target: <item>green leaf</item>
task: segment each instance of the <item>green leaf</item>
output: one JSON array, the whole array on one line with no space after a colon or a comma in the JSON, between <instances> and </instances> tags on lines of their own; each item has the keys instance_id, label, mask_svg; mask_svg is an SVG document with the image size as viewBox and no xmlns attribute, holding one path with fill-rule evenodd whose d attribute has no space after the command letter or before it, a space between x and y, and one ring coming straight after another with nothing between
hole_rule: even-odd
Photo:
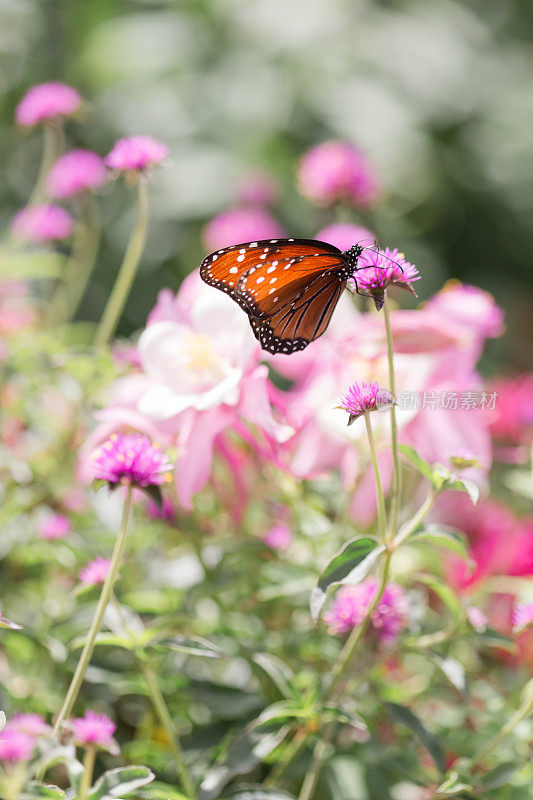
<instances>
[{"instance_id":1,"label":"green leaf","mask_svg":"<svg viewBox=\"0 0 533 800\"><path fill-rule=\"evenodd\" d=\"M421 474L428 479L433 486L435 486L436 475L432 466L421 457L418 454L415 449L408 445L404 444L399 444L399 450L404 456L417 470Z\"/></svg>"},{"instance_id":2,"label":"green leaf","mask_svg":"<svg viewBox=\"0 0 533 800\"><path fill-rule=\"evenodd\" d=\"M474 565L470 556L468 542L464 534L457 530L440 524L426 526L425 528L413 534L408 540L412 544L416 544L420 542L435 544L445 547L459 555L472 566Z\"/></svg>"},{"instance_id":3,"label":"green leaf","mask_svg":"<svg viewBox=\"0 0 533 800\"><path fill-rule=\"evenodd\" d=\"M444 489L448 489L465 492L468 494L473 504L477 504L479 497L479 488L475 482L464 479L459 479L452 474L449 479L444 482L443 487Z\"/></svg>"},{"instance_id":4,"label":"green leaf","mask_svg":"<svg viewBox=\"0 0 533 800\"><path fill-rule=\"evenodd\" d=\"M200 656L210 658L221 658L226 657L220 648L208 641L198 636L188 636L177 634L165 638L154 643L151 647L159 651L168 650L183 653L190 656Z\"/></svg>"},{"instance_id":5,"label":"green leaf","mask_svg":"<svg viewBox=\"0 0 533 800\"><path fill-rule=\"evenodd\" d=\"M290 667L280 659L267 653L260 652L253 655L252 661L266 673L283 696L289 699L294 699L295 693L291 687L291 683L294 678L294 674Z\"/></svg>"},{"instance_id":6,"label":"green leaf","mask_svg":"<svg viewBox=\"0 0 533 800\"><path fill-rule=\"evenodd\" d=\"M33 781L30 781L18 796L19 800L64 800L65 796L65 792L56 786L47 785Z\"/></svg>"},{"instance_id":7,"label":"green leaf","mask_svg":"<svg viewBox=\"0 0 533 800\"><path fill-rule=\"evenodd\" d=\"M146 788L143 788L137 791L138 796L144 800L188 800L188 798L172 786L163 782L155 781Z\"/></svg>"},{"instance_id":8,"label":"green leaf","mask_svg":"<svg viewBox=\"0 0 533 800\"><path fill-rule=\"evenodd\" d=\"M109 483L107 480L99 479L96 478L92 481L91 486L92 490L95 492L99 491L100 489L105 487L109 487Z\"/></svg>"},{"instance_id":9,"label":"green leaf","mask_svg":"<svg viewBox=\"0 0 533 800\"><path fill-rule=\"evenodd\" d=\"M444 751L437 737L428 731L416 715L404 706L393 703L387 702L384 705L391 719L396 722L402 724L414 733L429 752L439 770L444 773L446 767Z\"/></svg>"},{"instance_id":10,"label":"green leaf","mask_svg":"<svg viewBox=\"0 0 533 800\"><path fill-rule=\"evenodd\" d=\"M507 762L500 764L491 770L480 780L484 790L491 790L502 787L507 784L512 776L517 770L520 765L512 762Z\"/></svg>"},{"instance_id":11,"label":"green leaf","mask_svg":"<svg viewBox=\"0 0 533 800\"><path fill-rule=\"evenodd\" d=\"M460 662L449 656L444 658L435 653L428 652L419 654L426 655L442 672L455 689L467 700L470 696L467 676L464 668Z\"/></svg>"},{"instance_id":12,"label":"green leaf","mask_svg":"<svg viewBox=\"0 0 533 800\"><path fill-rule=\"evenodd\" d=\"M460 619L462 612L462 608L461 603L458 597L451 587L439 579L434 576L426 574L417 574L416 579L433 590L441 600L446 607L450 610L456 620Z\"/></svg>"},{"instance_id":13,"label":"green leaf","mask_svg":"<svg viewBox=\"0 0 533 800\"><path fill-rule=\"evenodd\" d=\"M465 792L469 793L473 790L472 786L464 782L457 772L453 771L442 784L438 788L439 795L453 796L461 795Z\"/></svg>"},{"instance_id":14,"label":"green leaf","mask_svg":"<svg viewBox=\"0 0 533 800\"><path fill-rule=\"evenodd\" d=\"M254 730L253 726L247 726L243 732L231 743L225 757L210 768L201 785L198 796L198 800L214 800L226 784L235 776L249 773L265 758L273 751L288 733L289 727L285 726L275 733L262 734Z\"/></svg>"},{"instance_id":15,"label":"green leaf","mask_svg":"<svg viewBox=\"0 0 533 800\"><path fill-rule=\"evenodd\" d=\"M153 781L155 776L148 767L140 766L129 766L118 768L105 772L98 780L88 795L89 800L110 800L114 798L120 798L133 792L137 789Z\"/></svg>"},{"instance_id":16,"label":"green leaf","mask_svg":"<svg viewBox=\"0 0 533 800\"><path fill-rule=\"evenodd\" d=\"M310 607L312 619L316 623L330 590L339 585L356 585L366 577L386 548L382 545L378 545L376 541L369 537L359 537L346 543L343 547L333 558L321 574L317 584L312 593Z\"/></svg>"},{"instance_id":17,"label":"green leaf","mask_svg":"<svg viewBox=\"0 0 533 800\"><path fill-rule=\"evenodd\" d=\"M224 800L295 800L295 796L287 794L287 793L278 789L267 789L259 786L257 787L250 786L249 788L241 789L226 795Z\"/></svg>"},{"instance_id":18,"label":"green leaf","mask_svg":"<svg viewBox=\"0 0 533 800\"><path fill-rule=\"evenodd\" d=\"M13 275L19 280L50 278L56 278L61 272L66 259L57 252L41 251L15 251L4 249L0 252L0 276L13 280Z\"/></svg>"},{"instance_id":19,"label":"green leaf","mask_svg":"<svg viewBox=\"0 0 533 800\"><path fill-rule=\"evenodd\" d=\"M309 718L309 712L301 708L282 701L278 703L274 703L264 709L258 717L252 723L256 730L278 730L281 726L292 722L296 719L300 720Z\"/></svg>"},{"instance_id":20,"label":"green leaf","mask_svg":"<svg viewBox=\"0 0 533 800\"><path fill-rule=\"evenodd\" d=\"M159 485L148 485L150 486L140 488L156 505L159 511L162 511L163 496Z\"/></svg>"},{"instance_id":21,"label":"green leaf","mask_svg":"<svg viewBox=\"0 0 533 800\"><path fill-rule=\"evenodd\" d=\"M511 653L516 652L517 646L515 642L510 637L506 636L491 628L486 628L485 630L478 633L483 643L489 646L501 648Z\"/></svg>"}]
</instances>

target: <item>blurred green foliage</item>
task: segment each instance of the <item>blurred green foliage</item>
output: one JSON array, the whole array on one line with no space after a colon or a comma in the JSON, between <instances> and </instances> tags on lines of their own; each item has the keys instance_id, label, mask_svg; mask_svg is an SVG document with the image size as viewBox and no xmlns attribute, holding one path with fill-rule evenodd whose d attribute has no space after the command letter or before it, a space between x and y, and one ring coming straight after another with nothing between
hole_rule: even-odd
<instances>
[{"instance_id":1,"label":"blurred green foliage","mask_svg":"<svg viewBox=\"0 0 533 800\"><path fill-rule=\"evenodd\" d=\"M509 336L492 357L515 370L525 369L531 346L531 254L533 247L533 182L532 3L511 0L489 3L477 0L178 0L174 2L105 0L4 0L0 5L0 142L3 179L0 185L0 221L7 225L14 212L27 200L37 173L40 148L39 134L26 134L12 128L14 107L29 85L57 78L77 86L94 106L84 125L68 125L69 142L106 152L118 136L145 132L169 144L172 158L152 183L152 231L142 266L122 322L122 334L142 326L161 286L177 287L182 277L197 266L204 252L199 233L208 218L234 204L236 182L248 170L259 167L272 172L283 189L275 212L294 236L313 236L326 220L324 213L311 208L295 191L294 174L298 157L312 144L333 137L350 139L365 150L378 167L386 194L374 218L354 220L370 224L383 243L401 247L423 270L422 297L427 297L451 276L489 288L508 312ZM133 205L125 187L115 183L102 196L103 239L98 268L83 305L83 318L98 319L115 275L131 225Z\"/></svg>"}]
</instances>

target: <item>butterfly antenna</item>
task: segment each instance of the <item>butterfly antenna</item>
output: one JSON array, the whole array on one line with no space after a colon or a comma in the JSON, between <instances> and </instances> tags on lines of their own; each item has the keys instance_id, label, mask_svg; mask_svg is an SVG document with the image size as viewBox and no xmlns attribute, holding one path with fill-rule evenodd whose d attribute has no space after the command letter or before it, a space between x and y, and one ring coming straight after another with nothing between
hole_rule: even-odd
<instances>
[{"instance_id":1,"label":"butterfly antenna","mask_svg":"<svg viewBox=\"0 0 533 800\"><path fill-rule=\"evenodd\" d=\"M363 247L363 251L367 249L377 253L382 257L388 260L399 268L402 273L404 271L400 264L396 261L383 253L379 248L377 241L375 244L376 250L372 247ZM369 267L362 267L358 269L364 269ZM376 266L374 265L368 265L371 266Z\"/></svg>"}]
</instances>

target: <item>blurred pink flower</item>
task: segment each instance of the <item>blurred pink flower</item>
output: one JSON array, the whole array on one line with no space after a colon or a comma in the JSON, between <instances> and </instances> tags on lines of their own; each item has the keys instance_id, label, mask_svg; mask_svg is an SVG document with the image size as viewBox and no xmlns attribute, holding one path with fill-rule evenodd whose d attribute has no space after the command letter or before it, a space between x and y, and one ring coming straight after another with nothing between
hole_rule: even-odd
<instances>
[{"instance_id":1,"label":"blurred pink flower","mask_svg":"<svg viewBox=\"0 0 533 800\"><path fill-rule=\"evenodd\" d=\"M266 210L256 207L230 209L222 213L211 220L204 229L203 238L206 248L211 251L250 241L284 237L285 233L279 222Z\"/></svg>"},{"instance_id":2,"label":"blurred pink flower","mask_svg":"<svg viewBox=\"0 0 533 800\"><path fill-rule=\"evenodd\" d=\"M355 586L345 586L338 590L332 602L330 610L324 614L324 620L328 627L330 633L341 634L348 632L362 623L369 609L378 590L378 582L373 578L369 578ZM377 606L372 613L370 619L371 628L383 643L388 644L393 643L407 624L408 620L409 602L403 588L391 582L386 586Z\"/></svg>"},{"instance_id":3,"label":"blurred pink flower","mask_svg":"<svg viewBox=\"0 0 533 800\"><path fill-rule=\"evenodd\" d=\"M320 205L330 205L336 202L342 202L363 207L371 206L376 202L378 194L378 183L376 174L366 155L349 143L341 141L329 141L316 146L306 153L301 160L298 172L298 186L301 193L310 200Z\"/></svg>"},{"instance_id":4,"label":"blurred pink flower","mask_svg":"<svg viewBox=\"0 0 533 800\"><path fill-rule=\"evenodd\" d=\"M520 633L528 627L533 625L533 603L517 603L513 611L512 617L513 633Z\"/></svg>"},{"instance_id":5,"label":"blurred pink flower","mask_svg":"<svg viewBox=\"0 0 533 800\"><path fill-rule=\"evenodd\" d=\"M79 573L79 577L82 583L92 586L97 585L104 582L109 572L111 561L101 557L97 557L97 558L88 563Z\"/></svg>"},{"instance_id":6,"label":"blurred pink flower","mask_svg":"<svg viewBox=\"0 0 533 800\"><path fill-rule=\"evenodd\" d=\"M239 202L246 206L267 206L272 205L276 199L278 192L278 188L276 183L272 176L265 172L257 170L248 173L242 176L238 182L237 187L237 198Z\"/></svg>"},{"instance_id":7,"label":"blurred pink flower","mask_svg":"<svg viewBox=\"0 0 533 800\"><path fill-rule=\"evenodd\" d=\"M64 198L72 196L84 191L93 189L101 186L106 182L107 172L102 158L95 152L84 149L77 149L69 152L60 157L52 167L47 177L47 191L51 197Z\"/></svg>"},{"instance_id":8,"label":"blurred pink flower","mask_svg":"<svg viewBox=\"0 0 533 800\"><path fill-rule=\"evenodd\" d=\"M261 538L266 545L273 550L284 551L290 547L292 543L292 535L289 526L285 524L278 523L263 534Z\"/></svg>"},{"instance_id":9,"label":"blurred pink flower","mask_svg":"<svg viewBox=\"0 0 533 800\"><path fill-rule=\"evenodd\" d=\"M391 250L387 247L383 250L365 249L360 257L354 278L358 291L372 297L378 311L383 306L385 291L390 287L395 287L403 289L416 296L412 283L420 278L417 268L406 260L403 254L396 249Z\"/></svg>"},{"instance_id":10,"label":"blurred pink flower","mask_svg":"<svg viewBox=\"0 0 533 800\"><path fill-rule=\"evenodd\" d=\"M97 714L90 710L86 712L84 717L73 719L71 724L75 741L82 746L93 745L104 747L108 747L112 742L116 726L109 717L103 714Z\"/></svg>"},{"instance_id":11,"label":"blurred pink flower","mask_svg":"<svg viewBox=\"0 0 533 800\"><path fill-rule=\"evenodd\" d=\"M466 611L467 616L470 623L474 629L478 632L482 632L486 630L488 623L488 619L484 612L479 608L475 606L470 606Z\"/></svg>"},{"instance_id":12,"label":"blurred pink flower","mask_svg":"<svg viewBox=\"0 0 533 800\"><path fill-rule=\"evenodd\" d=\"M31 88L22 99L16 109L15 116L17 124L25 126L32 126L38 123L62 116L72 116L80 107L83 100L76 90L60 82L50 82L37 85Z\"/></svg>"},{"instance_id":13,"label":"blurred pink flower","mask_svg":"<svg viewBox=\"0 0 533 800\"><path fill-rule=\"evenodd\" d=\"M485 339L500 336L504 331L504 312L495 302L491 294L477 287L462 284L458 281L449 281L442 290L427 302L427 310L437 314L441 314L451 321L453 321L466 337L474 336L480 345Z\"/></svg>"},{"instance_id":14,"label":"blurred pink flower","mask_svg":"<svg viewBox=\"0 0 533 800\"><path fill-rule=\"evenodd\" d=\"M533 439L533 374L523 374L512 378L503 378L493 381L490 386L490 391L497 394L495 406L490 418L490 427L492 435L497 439L509 444L521 444L530 445Z\"/></svg>"},{"instance_id":15,"label":"blurred pink flower","mask_svg":"<svg viewBox=\"0 0 533 800\"><path fill-rule=\"evenodd\" d=\"M35 746L34 739L21 731L7 726L0 733L0 761L7 763L14 763L22 761L28 761L31 757Z\"/></svg>"},{"instance_id":16,"label":"blurred pink flower","mask_svg":"<svg viewBox=\"0 0 533 800\"><path fill-rule=\"evenodd\" d=\"M49 733L51 729L50 727L40 715L32 713L21 713L14 716L7 725L6 728L19 731L27 735L27 736L36 737Z\"/></svg>"},{"instance_id":17,"label":"blurred pink flower","mask_svg":"<svg viewBox=\"0 0 533 800\"><path fill-rule=\"evenodd\" d=\"M349 415L348 425L351 425L358 417L370 412L390 407L394 403L394 399L390 391L381 389L377 382L364 383L366 382L356 383L352 384L346 393L339 398L339 408L347 412Z\"/></svg>"},{"instance_id":18,"label":"blurred pink flower","mask_svg":"<svg viewBox=\"0 0 533 800\"><path fill-rule=\"evenodd\" d=\"M74 224L73 219L67 211L58 206L49 204L45 205L29 206L21 209L12 220L11 227L12 232L15 237L35 242L42 242L65 239L71 235Z\"/></svg>"},{"instance_id":19,"label":"blurred pink flower","mask_svg":"<svg viewBox=\"0 0 533 800\"><path fill-rule=\"evenodd\" d=\"M153 518L167 521L171 521L175 518L176 512L172 502L166 497L162 497L161 508L154 502L150 500L148 503L146 508L148 516Z\"/></svg>"},{"instance_id":20,"label":"blurred pink flower","mask_svg":"<svg viewBox=\"0 0 533 800\"><path fill-rule=\"evenodd\" d=\"M112 169L130 171L143 171L152 166L160 164L169 154L167 146L149 136L140 135L119 139L104 160L106 165Z\"/></svg>"},{"instance_id":21,"label":"blurred pink flower","mask_svg":"<svg viewBox=\"0 0 533 800\"><path fill-rule=\"evenodd\" d=\"M348 223L333 223L320 230L316 235L317 240L329 243L337 247L342 251L346 251L355 244L359 243L363 246L368 246L373 244L375 240L374 234L366 228L356 225Z\"/></svg>"},{"instance_id":22,"label":"blurred pink flower","mask_svg":"<svg viewBox=\"0 0 533 800\"><path fill-rule=\"evenodd\" d=\"M71 523L68 517L58 513L45 516L38 524L38 531L41 538L49 540L53 540L65 538L71 531Z\"/></svg>"},{"instance_id":23,"label":"blurred pink flower","mask_svg":"<svg viewBox=\"0 0 533 800\"><path fill-rule=\"evenodd\" d=\"M166 454L159 445L153 444L147 436L140 434L113 434L90 454L91 467L96 479L107 481L110 485L129 484L143 488L153 485L161 485L169 480L169 473L173 468Z\"/></svg>"}]
</instances>

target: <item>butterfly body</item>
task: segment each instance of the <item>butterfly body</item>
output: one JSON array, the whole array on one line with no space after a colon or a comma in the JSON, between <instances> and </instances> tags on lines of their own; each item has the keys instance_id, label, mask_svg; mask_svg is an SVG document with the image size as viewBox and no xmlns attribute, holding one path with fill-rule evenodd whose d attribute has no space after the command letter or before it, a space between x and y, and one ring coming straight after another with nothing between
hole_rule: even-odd
<instances>
[{"instance_id":1,"label":"butterfly body","mask_svg":"<svg viewBox=\"0 0 533 800\"><path fill-rule=\"evenodd\" d=\"M271 239L245 243L221 249L212 253L203 260L200 269L201 278L207 283L227 293L248 315L253 332L263 348L269 352L289 354L302 349L324 333L348 279L353 277L363 248L357 245L344 252L325 242L303 239Z\"/></svg>"}]
</instances>

